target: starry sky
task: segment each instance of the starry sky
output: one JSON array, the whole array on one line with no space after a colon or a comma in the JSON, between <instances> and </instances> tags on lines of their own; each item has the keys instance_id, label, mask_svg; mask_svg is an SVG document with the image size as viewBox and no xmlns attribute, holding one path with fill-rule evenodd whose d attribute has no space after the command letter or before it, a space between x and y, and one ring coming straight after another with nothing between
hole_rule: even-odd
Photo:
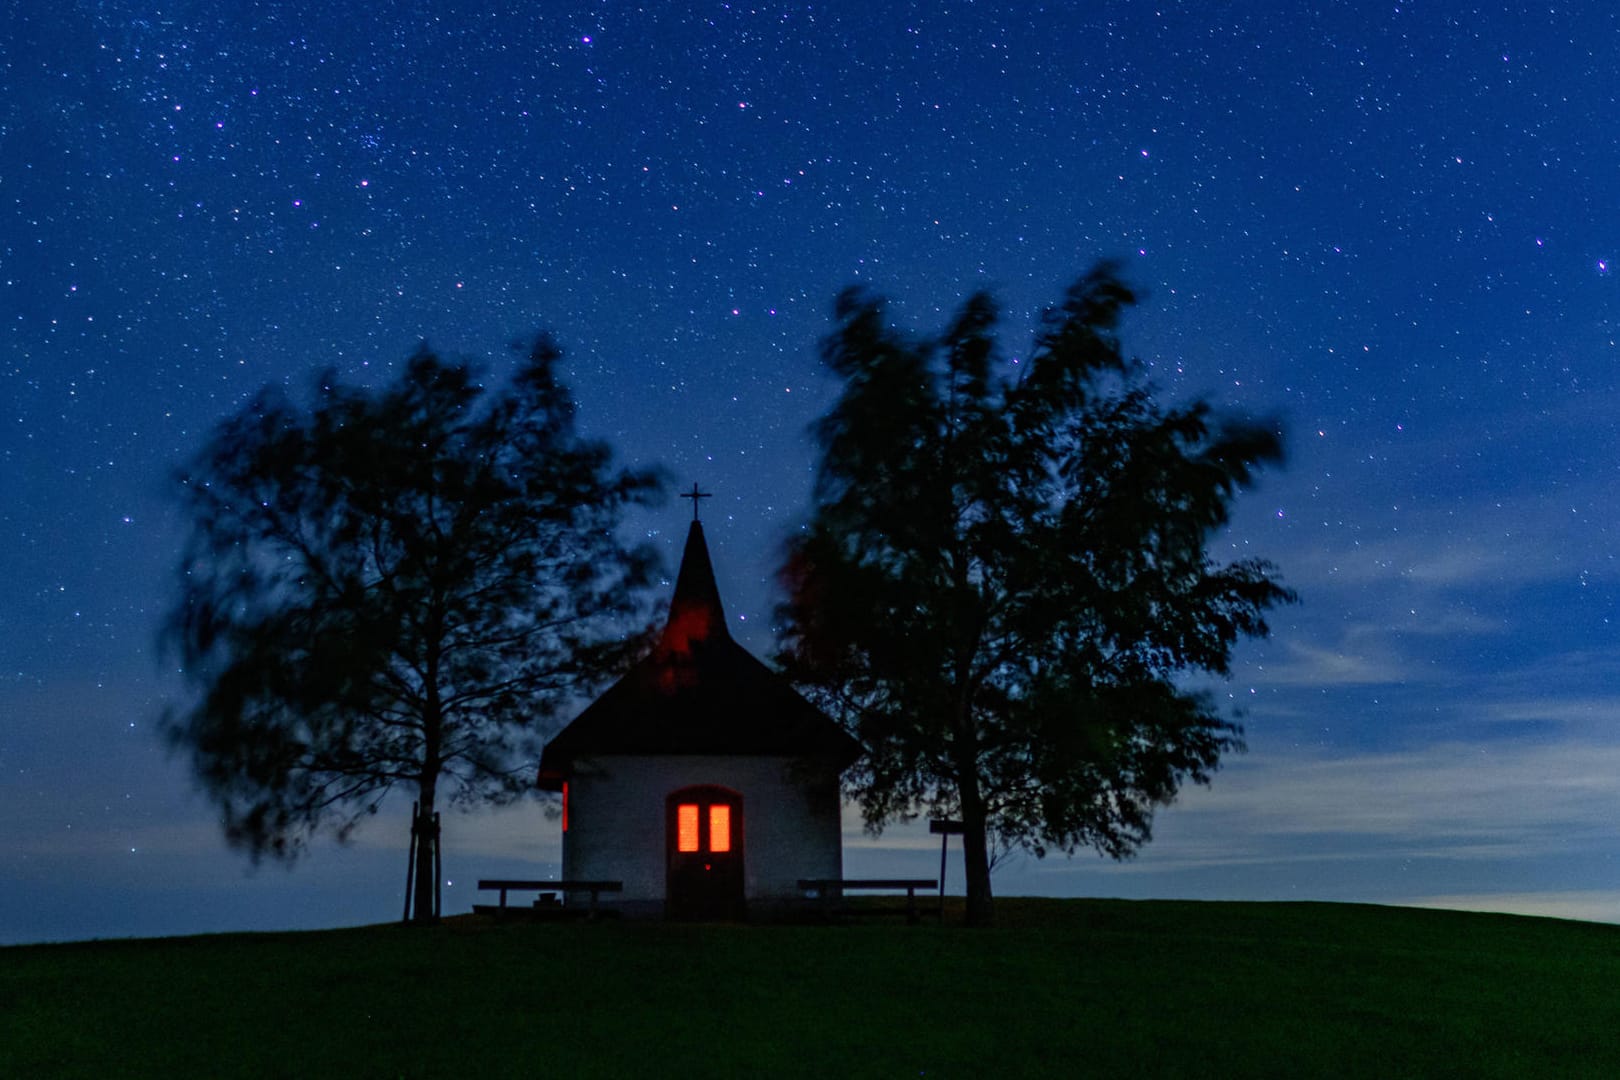
<instances>
[{"instance_id":1,"label":"starry sky","mask_svg":"<svg viewBox=\"0 0 1620 1080\"><path fill-rule=\"evenodd\" d=\"M973 290L1001 298L1007 363L1026 347L1037 312L1098 257L1119 257L1146 298L1123 332L1168 398L1196 396L1286 420L1291 459L1247 495L1213 555L1270 557L1304 602L1276 614L1271 641L1246 645L1221 693L1245 711L1250 751L1160 816L1156 840L1134 862L1015 858L996 872L1000 894L1349 900L1482 908L1620 921L1620 646L1616 642L1616 323L1620 316L1620 133L1614 58L1620 15L1610 3L1343 2L833 3L144 3L9 4L0 77L0 942L379 922L403 905L403 811L391 805L347 847L321 843L295 868L251 867L224 847L213 813L155 735L155 719L182 688L157 641L183 533L170 477L217 422L270 382L299 392L323 365L359 382L385 381L420 340L504 371L511 341L549 328L563 344L584 430L707 491L705 528L736 637L766 654L778 545L806 512L815 459L805 430L837 390L815 358L838 289L860 282L891 296L897 321L928 332ZM445 911L467 911L477 876L555 874L558 826L535 805L446 818ZM865 838L850 819L846 874L932 875L936 841L914 827ZM674 501L630 523L676 561L689 512Z\"/></svg>"}]
</instances>

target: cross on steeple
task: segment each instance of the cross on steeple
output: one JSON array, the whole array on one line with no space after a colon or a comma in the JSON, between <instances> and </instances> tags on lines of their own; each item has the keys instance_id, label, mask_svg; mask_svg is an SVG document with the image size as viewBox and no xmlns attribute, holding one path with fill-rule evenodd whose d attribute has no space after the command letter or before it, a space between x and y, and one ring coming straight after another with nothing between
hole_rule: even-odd
<instances>
[{"instance_id":1,"label":"cross on steeple","mask_svg":"<svg viewBox=\"0 0 1620 1080\"><path fill-rule=\"evenodd\" d=\"M700 491L697 483L694 482L691 492L687 493L683 493L678 497L685 498L690 498L693 502L693 519L695 523L699 520L699 500L703 498L712 497L711 493L705 493Z\"/></svg>"}]
</instances>

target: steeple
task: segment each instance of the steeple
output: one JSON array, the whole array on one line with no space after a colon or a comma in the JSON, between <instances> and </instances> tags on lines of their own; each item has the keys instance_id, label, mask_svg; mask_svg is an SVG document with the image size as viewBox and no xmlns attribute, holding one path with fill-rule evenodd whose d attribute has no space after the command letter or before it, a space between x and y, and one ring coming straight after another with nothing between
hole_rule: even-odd
<instances>
[{"instance_id":1,"label":"steeple","mask_svg":"<svg viewBox=\"0 0 1620 1080\"><path fill-rule=\"evenodd\" d=\"M790 684L735 642L728 630L701 522L692 521L665 626L656 646L599 698L545 745L538 776L544 790L560 790L576 758L609 754L782 756L832 761L841 769L858 757L861 745L792 689ZM694 507L703 494L694 490Z\"/></svg>"},{"instance_id":2,"label":"steeple","mask_svg":"<svg viewBox=\"0 0 1620 1080\"><path fill-rule=\"evenodd\" d=\"M691 524L667 619L658 649L684 655L707 643L730 639L701 523L695 519Z\"/></svg>"}]
</instances>

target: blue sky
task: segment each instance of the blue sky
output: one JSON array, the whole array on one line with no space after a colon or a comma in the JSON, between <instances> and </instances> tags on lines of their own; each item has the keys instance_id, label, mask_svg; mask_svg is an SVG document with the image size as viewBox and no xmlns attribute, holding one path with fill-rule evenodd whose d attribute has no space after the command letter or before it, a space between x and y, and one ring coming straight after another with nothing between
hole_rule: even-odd
<instances>
[{"instance_id":1,"label":"blue sky","mask_svg":"<svg viewBox=\"0 0 1620 1080\"><path fill-rule=\"evenodd\" d=\"M0 66L0 824L0 941L377 921L402 903L401 807L392 807L348 848L321 846L298 868L248 870L152 732L179 687L154 645L183 535L167 479L216 422L269 382L294 389L328 363L356 381L385 377L420 339L502 365L508 341L549 327L566 347L583 425L634 463L659 463L714 492L704 520L738 638L766 653L776 546L804 513L814 461L805 430L835 391L814 358L837 289L860 281L890 295L903 321L927 330L980 287L1002 298L1009 363L1039 309L1097 257L1120 257L1147 297L1124 332L1169 398L1195 395L1286 420L1291 459L1250 493L1213 555L1270 557L1301 596L1218 690L1244 711L1250 751L1160 816L1157 838L1134 862L1014 859L995 878L1000 892L1432 903L1620 920L1614 822L1620 801L1614 402L1620 247L1620 132L1610 50L1620 16L1602 4L1341 3L1313 13L1284 3L499 5L147 5L118 1L20 13ZM455 909L470 877L549 870L557 830L535 806L450 820L446 868ZM852 828L845 861L852 871L933 872L933 840L901 829L873 842ZM684 504L635 522L676 560Z\"/></svg>"}]
</instances>

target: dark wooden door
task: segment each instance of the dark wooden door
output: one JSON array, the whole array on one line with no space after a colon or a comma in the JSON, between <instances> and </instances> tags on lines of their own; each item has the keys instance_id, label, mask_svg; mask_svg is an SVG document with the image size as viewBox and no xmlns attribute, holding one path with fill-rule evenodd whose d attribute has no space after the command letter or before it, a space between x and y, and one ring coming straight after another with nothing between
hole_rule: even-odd
<instances>
[{"instance_id":1,"label":"dark wooden door","mask_svg":"<svg viewBox=\"0 0 1620 1080\"><path fill-rule=\"evenodd\" d=\"M743 801L740 793L713 784L684 788L670 795L666 802L668 874L665 911L669 918L690 920L741 919L745 914L744 889Z\"/></svg>"}]
</instances>

